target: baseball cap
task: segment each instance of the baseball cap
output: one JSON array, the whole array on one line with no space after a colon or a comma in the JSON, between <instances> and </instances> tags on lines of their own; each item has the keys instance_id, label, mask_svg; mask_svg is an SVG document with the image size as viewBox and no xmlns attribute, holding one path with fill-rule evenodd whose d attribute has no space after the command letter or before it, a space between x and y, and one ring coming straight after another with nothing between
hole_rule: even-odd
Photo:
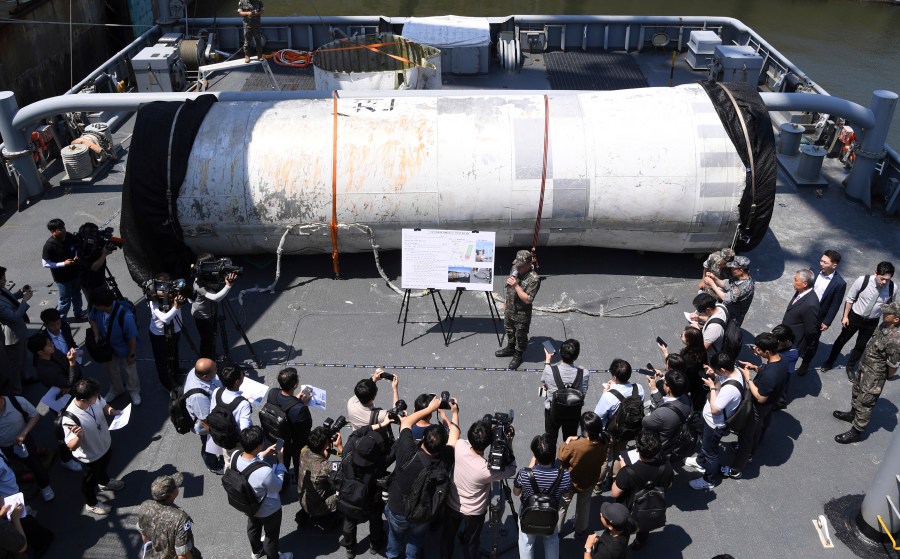
<instances>
[{"instance_id":1,"label":"baseball cap","mask_svg":"<svg viewBox=\"0 0 900 559\"><path fill-rule=\"evenodd\" d=\"M353 451L352 462L355 466L365 467L373 466L376 449L375 440L371 437L365 436L358 440Z\"/></svg>"},{"instance_id":2,"label":"baseball cap","mask_svg":"<svg viewBox=\"0 0 900 559\"><path fill-rule=\"evenodd\" d=\"M516 254L513 264L517 266L527 263L531 263L532 259L532 255L530 251L526 250L519 250Z\"/></svg>"},{"instance_id":3,"label":"baseball cap","mask_svg":"<svg viewBox=\"0 0 900 559\"><path fill-rule=\"evenodd\" d=\"M151 497L157 501L163 501L169 497L183 482L183 476L180 472L173 475L165 475L157 477L151 484Z\"/></svg>"},{"instance_id":4,"label":"baseball cap","mask_svg":"<svg viewBox=\"0 0 900 559\"><path fill-rule=\"evenodd\" d=\"M621 503L606 502L601 505L601 513L612 526L619 530L626 530L632 522L630 516L628 509Z\"/></svg>"},{"instance_id":5,"label":"baseball cap","mask_svg":"<svg viewBox=\"0 0 900 559\"><path fill-rule=\"evenodd\" d=\"M750 259L745 256L735 256L732 261L727 264L728 267L733 268L749 269L750 263Z\"/></svg>"}]
</instances>

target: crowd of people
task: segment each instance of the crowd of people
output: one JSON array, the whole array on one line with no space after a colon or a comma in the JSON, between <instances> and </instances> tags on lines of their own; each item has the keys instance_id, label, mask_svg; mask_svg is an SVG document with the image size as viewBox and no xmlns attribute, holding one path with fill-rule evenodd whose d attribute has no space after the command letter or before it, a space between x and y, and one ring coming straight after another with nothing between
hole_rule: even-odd
<instances>
[{"instance_id":1,"label":"crowd of people","mask_svg":"<svg viewBox=\"0 0 900 559\"><path fill-rule=\"evenodd\" d=\"M538 383L544 406L544 431L530 436L530 456L520 464L513 451L514 429L510 418L498 413L469 422L464 433L460 421L460 394L418 394L410 411L400 395L400 376L380 369L355 384L344 415L315 428L309 409L311 391L302 389L297 369L284 368L259 404L258 416L241 388L246 374L240 366L216 361L215 330L207 321L236 279L231 273L222 286L194 285L202 352L187 374L172 366L171 339L181 328L181 308L192 301L185 295L164 290L151 297L149 334L160 384L171 394L170 415L177 432L197 436L201 464L219 479L229 503L247 516L247 539L253 558L290 559L294 553L280 549L283 502L294 490L301 507L294 519L298 527L340 532L339 541L349 559L361 552L356 527L368 523L368 551L394 559L420 557L431 532L444 559L452 558L457 548L466 559L479 557L484 525L496 522L490 507L517 496L518 556L529 559L540 545L547 559L559 558L560 538L569 534L584 544L584 557L619 558L646 545L652 531L665 525L666 494L678 468L699 473L689 486L699 491L712 490L726 479L738 479L758 452L775 413L789 406L789 380L813 370L820 335L831 326L843 302L842 331L819 371L831 370L844 344L858 336L845 369L853 385L850 411L834 410L834 416L852 425L834 439L841 444L860 441L885 382L900 366L900 303L894 300L893 264L884 261L848 286L837 271L842 257L834 249L823 252L818 271L797 270L781 325L753 336L749 360L738 359L744 346L742 324L753 308L754 285L750 259L724 248L708 258L678 350L657 339L665 366L635 369L626 358L613 359L595 398L589 398L591 372L579 366L580 341L573 339L545 347L545 367ZM62 467L80 472L85 514L104 516L112 509L97 493L120 491L125 485L107 472L113 451L107 418L123 413L111 404L126 394L134 407L142 404L135 357L140 336L133 306L107 285L96 285L97 260L112 253L105 248L86 263L61 220L51 220L42 262L58 285L58 306L40 312L41 331L29 334L26 315L32 291L26 286L14 293L6 289L6 270L0 267L0 319L5 350L0 355L0 497L14 496L27 473L46 502L55 499L53 484L32 431L43 416L56 417L57 450ZM192 518L178 506L180 475L165 475L151 482L151 498L140 506L138 527L148 558L198 559ZM509 368L519 367L528 339L532 303L540 287L529 252L518 251L507 284L507 345L497 356L514 358ZM36 541L41 527L22 518L21 505L12 504L0 510L1 549L13 554L48 543ZM109 387L104 397L98 381L82 374L82 351L73 338L68 321L90 320L85 346L95 362L105 362ZM49 391L35 406L20 394L27 382L41 382ZM728 464L720 440L730 432L738 435ZM390 408L378 407L379 384L390 383ZM95 284L83 302L81 282ZM588 533L592 520L604 530ZM154 287L171 281L158 275Z\"/></svg>"}]
</instances>

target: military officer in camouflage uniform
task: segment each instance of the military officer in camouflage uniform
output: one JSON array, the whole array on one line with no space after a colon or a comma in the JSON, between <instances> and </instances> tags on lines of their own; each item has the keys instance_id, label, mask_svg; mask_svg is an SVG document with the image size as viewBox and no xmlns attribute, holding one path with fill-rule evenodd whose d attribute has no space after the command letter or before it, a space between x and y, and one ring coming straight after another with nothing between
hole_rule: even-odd
<instances>
[{"instance_id":1,"label":"military officer in camouflage uniform","mask_svg":"<svg viewBox=\"0 0 900 559\"><path fill-rule=\"evenodd\" d=\"M710 254L703 263L703 274L698 285L698 289L703 292L707 293L716 298L716 293L706 284L705 279L708 272L711 273L720 280L727 280L731 278L732 274L731 269L727 266L735 258L735 252L729 248L724 248Z\"/></svg>"},{"instance_id":2,"label":"military officer in camouflage uniform","mask_svg":"<svg viewBox=\"0 0 900 559\"><path fill-rule=\"evenodd\" d=\"M859 441L862 433L869 424L873 409L882 392L885 381L893 377L900 365L900 301L882 305L882 322L866 346L852 391L852 412L834 411L832 415L841 420L851 422L852 426L850 430L835 437L836 442L846 444Z\"/></svg>"},{"instance_id":3,"label":"military officer in camouflage uniform","mask_svg":"<svg viewBox=\"0 0 900 559\"><path fill-rule=\"evenodd\" d=\"M202 559L200 552L195 548L192 531L192 518L173 503L178 496L182 478L181 473L173 476L166 475L157 477L151 485L151 499L144 502L139 508L138 528L144 543L151 542L143 559Z\"/></svg>"},{"instance_id":4,"label":"military officer in camouflage uniform","mask_svg":"<svg viewBox=\"0 0 900 559\"><path fill-rule=\"evenodd\" d=\"M508 345L494 353L498 357L513 356L508 366L510 370L518 369L523 360L523 354L527 345L532 312L532 303L540 287L540 278L533 268L531 251L519 250L513 262L513 270L506 282L506 288L507 292L504 323Z\"/></svg>"},{"instance_id":5,"label":"military officer in camouflage uniform","mask_svg":"<svg viewBox=\"0 0 900 559\"><path fill-rule=\"evenodd\" d=\"M238 12L243 18L243 23L244 41L243 46L245 63L250 63L250 46L251 38L255 47L257 58L262 59L262 48L260 22L261 15L264 10L264 5L262 0L239 0Z\"/></svg>"}]
</instances>

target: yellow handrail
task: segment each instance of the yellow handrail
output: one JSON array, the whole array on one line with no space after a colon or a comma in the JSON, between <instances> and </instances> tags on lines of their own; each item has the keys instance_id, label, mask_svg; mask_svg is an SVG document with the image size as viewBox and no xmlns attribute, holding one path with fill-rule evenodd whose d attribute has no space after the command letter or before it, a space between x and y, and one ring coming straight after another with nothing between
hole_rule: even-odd
<instances>
[{"instance_id":1,"label":"yellow handrail","mask_svg":"<svg viewBox=\"0 0 900 559\"><path fill-rule=\"evenodd\" d=\"M885 524L881 516L877 514L877 519L882 528L883 531L887 536L890 540L892 544L893 550L900 550L900 545L899 547L894 539L889 530Z\"/></svg>"}]
</instances>

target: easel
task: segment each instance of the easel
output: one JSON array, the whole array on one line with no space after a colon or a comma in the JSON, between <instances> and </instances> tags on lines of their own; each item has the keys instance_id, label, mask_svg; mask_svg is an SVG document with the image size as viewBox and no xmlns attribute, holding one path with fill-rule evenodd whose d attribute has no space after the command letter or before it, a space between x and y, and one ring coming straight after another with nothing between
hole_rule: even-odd
<instances>
[{"instance_id":1,"label":"easel","mask_svg":"<svg viewBox=\"0 0 900 559\"><path fill-rule=\"evenodd\" d=\"M450 303L447 315L448 321L448 326L445 338L445 346L449 346L450 340L452 336L452 326L455 319L462 293L468 290L464 287L457 287L453 297ZM484 291L492 321L498 341L498 346L502 344L502 338L497 323L500 318L499 312L490 292Z\"/></svg>"},{"instance_id":2,"label":"easel","mask_svg":"<svg viewBox=\"0 0 900 559\"><path fill-rule=\"evenodd\" d=\"M408 320L408 315L411 298L411 289L406 289L402 299L400 312L398 316L397 323L399 324L402 316L403 324L403 328L401 338L401 347L405 345L405 332ZM443 326L444 317L442 318L436 301L435 294L436 292L445 310L449 315L449 311L440 291L429 287L428 292L432 299L438 323L441 329L442 337L445 341L446 346L448 342L448 338Z\"/></svg>"}]
</instances>

